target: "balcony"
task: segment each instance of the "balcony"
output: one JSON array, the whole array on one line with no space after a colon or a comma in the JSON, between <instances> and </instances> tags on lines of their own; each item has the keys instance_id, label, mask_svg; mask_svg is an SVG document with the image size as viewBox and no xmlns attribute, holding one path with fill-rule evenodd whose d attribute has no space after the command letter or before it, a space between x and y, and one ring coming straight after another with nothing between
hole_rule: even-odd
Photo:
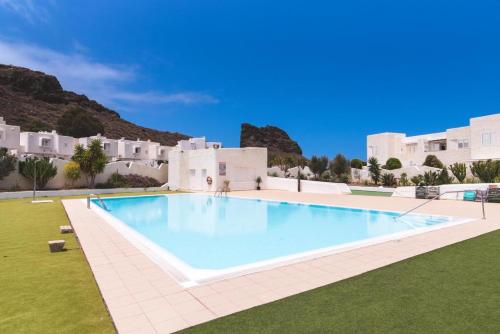
<instances>
[{"instance_id":1,"label":"balcony","mask_svg":"<svg viewBox=\"0 0 500 334\"><path fill-rule=\"evenodd\" d=\"M447 149L447 143L446 139L442 139L444 140L435 140L429 141L425 143L424 152L433 152L446 151Z\"/></svg>"}]
</instances>

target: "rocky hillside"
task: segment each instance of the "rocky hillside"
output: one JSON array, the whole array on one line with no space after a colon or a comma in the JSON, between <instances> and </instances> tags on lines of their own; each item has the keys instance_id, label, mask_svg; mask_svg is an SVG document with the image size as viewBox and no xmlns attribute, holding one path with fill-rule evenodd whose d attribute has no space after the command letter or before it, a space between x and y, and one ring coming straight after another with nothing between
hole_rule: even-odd
<instances>
[{"instance_id":1,"label":"rocky hillside","mask_svg":"<svg viewBox=\"0 0 500 334\"><path fill-rule=\"evenodd\" d=\"M0 116L3 116L7 123L21 126L22 131L55 130L57 121L65 111L79 107L85 110L100 121L104 126L104 134L110 138L119 138L123 137L133 140L140 138L159 142L164 145L175 145L178 140L189 138L184 134L160 131L139 126L121 118L118 113L105 107L93 100L88 99L85 95L81 95L68 91L64 91L56 77L21 67L9 66L0 64Z\"/></svg>"},{"instance_id":2,"label":"rocky hillside","mask_svg":"<svg viewBox=\"0 0 500 334\"><path fill-rule=\"evenodd\" d=\"M279 128L274 126L257 127L247 123L243 123L241 126L240 147L267 147L270 155L274 155L282 153L286 153L296 155L302 155L302 150L296 141L292 140L286 132Z\"/></svg>"}]
</instances>

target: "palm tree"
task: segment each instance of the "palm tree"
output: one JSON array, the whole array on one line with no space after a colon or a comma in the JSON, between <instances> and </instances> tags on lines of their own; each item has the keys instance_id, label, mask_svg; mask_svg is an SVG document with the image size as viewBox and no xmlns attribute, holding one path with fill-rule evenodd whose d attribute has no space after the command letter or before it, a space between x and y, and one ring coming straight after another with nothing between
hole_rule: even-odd
<instances>
[{"instance_id":1,"label":"palm tree","mask_svg":"<svg viewBox=\"0 0 500 334\"><path fill-rule=\"evenodd\" d=\"M74 150L74 154L72 158L73 161L77 162L80 166L81 171L86 175L87 183L89 188L93 188L94 186L96 175L103 171L107 162L107 159L101 145L101 141L97 139L92 140L87 149L84 148L83 145L76 145Z\"/></svg>"},{"instance_id":2,"label":"palm tree","mask_svg":"<svg viewBox=\"0 0 500 334\"><path fill-rule=\"evenodd\" d=\"M378 183L381 177L381 170L380 165L376 157L371 157L368 162L370 175L375 185L378 185Z\"/></svg>"}]
</instances>

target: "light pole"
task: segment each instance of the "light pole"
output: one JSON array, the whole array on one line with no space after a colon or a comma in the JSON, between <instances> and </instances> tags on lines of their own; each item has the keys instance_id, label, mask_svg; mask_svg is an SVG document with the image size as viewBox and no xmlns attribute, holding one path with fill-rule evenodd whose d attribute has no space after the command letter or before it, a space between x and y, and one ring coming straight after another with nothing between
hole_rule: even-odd
<instances>
[{"instance_id":1,"label":"light pole","mask_svg":"<svg viewBox=\"0 0 500 334\"><path fill-rule=\"evenodd\" d=\"M34 159L34 175L33 192L33 201L37 200L36 199L36 179L37 181L36 166L38 161L35 156Z\"/></svg>"}]
</instances>

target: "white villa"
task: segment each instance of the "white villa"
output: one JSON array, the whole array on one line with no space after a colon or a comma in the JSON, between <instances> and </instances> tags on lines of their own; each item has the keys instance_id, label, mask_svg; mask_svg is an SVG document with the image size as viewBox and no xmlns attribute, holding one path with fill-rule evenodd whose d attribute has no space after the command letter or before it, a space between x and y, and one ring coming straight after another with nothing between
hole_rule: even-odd
<instances>
[{"instance_id":1,"label":"white villa","mask_svg":"<svg viewBox=\"0 0 500 334\"><path fill-rule=\"evenodd\" d=\"M387 132L367 136L367 158L376 157L381 164L385 164L388 158L394 157L399 159L404 167L409 166L418 166L422 165L427 155L431 154L436 155L446 166L455 162L468 162L489 159L500 159L500 113L486 116L471 118L469 126L448 129L443 132L412 136L408 136L404 133L395 133Z\"/></svg>"},{"instance_id":2,"label":"white villa","mask_svg":"<svg viewBox=\"0 0 500 334\"><path fill-rule=\"evenodd\" d=\"M7 125L3 118L4 117L0 117L0 147L6 148L14 153L18 153L20 145L20 126Z\"/></svg>"},{"instance_id":3,"label":"white villa","mask_svg":"<svg viewBox=\"0 0 500 334\"><path fill-rule=\"evenodd\" d=\"M46 132L42 131L38 132L20 132L20 153L28 155L35 155L47 157L60 158L64 159L69 158L73 155L74 147L77 142L74 137L65 136L58 134L55 130L51 132Z\"/></svg>"},{"instance_id":4,"label":"white villa","mask_svg":"<svg viewBox=\"0 0 500 334\"><path fill-rule=\"evenodd\" d=\"M104 136L100 135L102 134L98 134L95 136L80 138L78 140L79 144L83 145L86 149L93 139L97 139L101 141L103 149L107 157L111 160L115 160L118 156L118 140L114 139L109 139Z\"/></svg>"},{"instance_id":5,"label":"white villa","mask_svg":"<svg viewBox=\"0 0 500 334\"><path fill-rule=\"evenodd\" d=\"M213 147L207 148L182 150L180 145L169 152L169 160L168 172L169 178L169 187L174 190L179 189L197 191L216 191L222 188L224 180L230 180L229 186L231 190L246 190L255 189L256 185L255 179L260 176L264 181L267 177L267 148L217 148Z\"/></svg>"}]
</instances>

